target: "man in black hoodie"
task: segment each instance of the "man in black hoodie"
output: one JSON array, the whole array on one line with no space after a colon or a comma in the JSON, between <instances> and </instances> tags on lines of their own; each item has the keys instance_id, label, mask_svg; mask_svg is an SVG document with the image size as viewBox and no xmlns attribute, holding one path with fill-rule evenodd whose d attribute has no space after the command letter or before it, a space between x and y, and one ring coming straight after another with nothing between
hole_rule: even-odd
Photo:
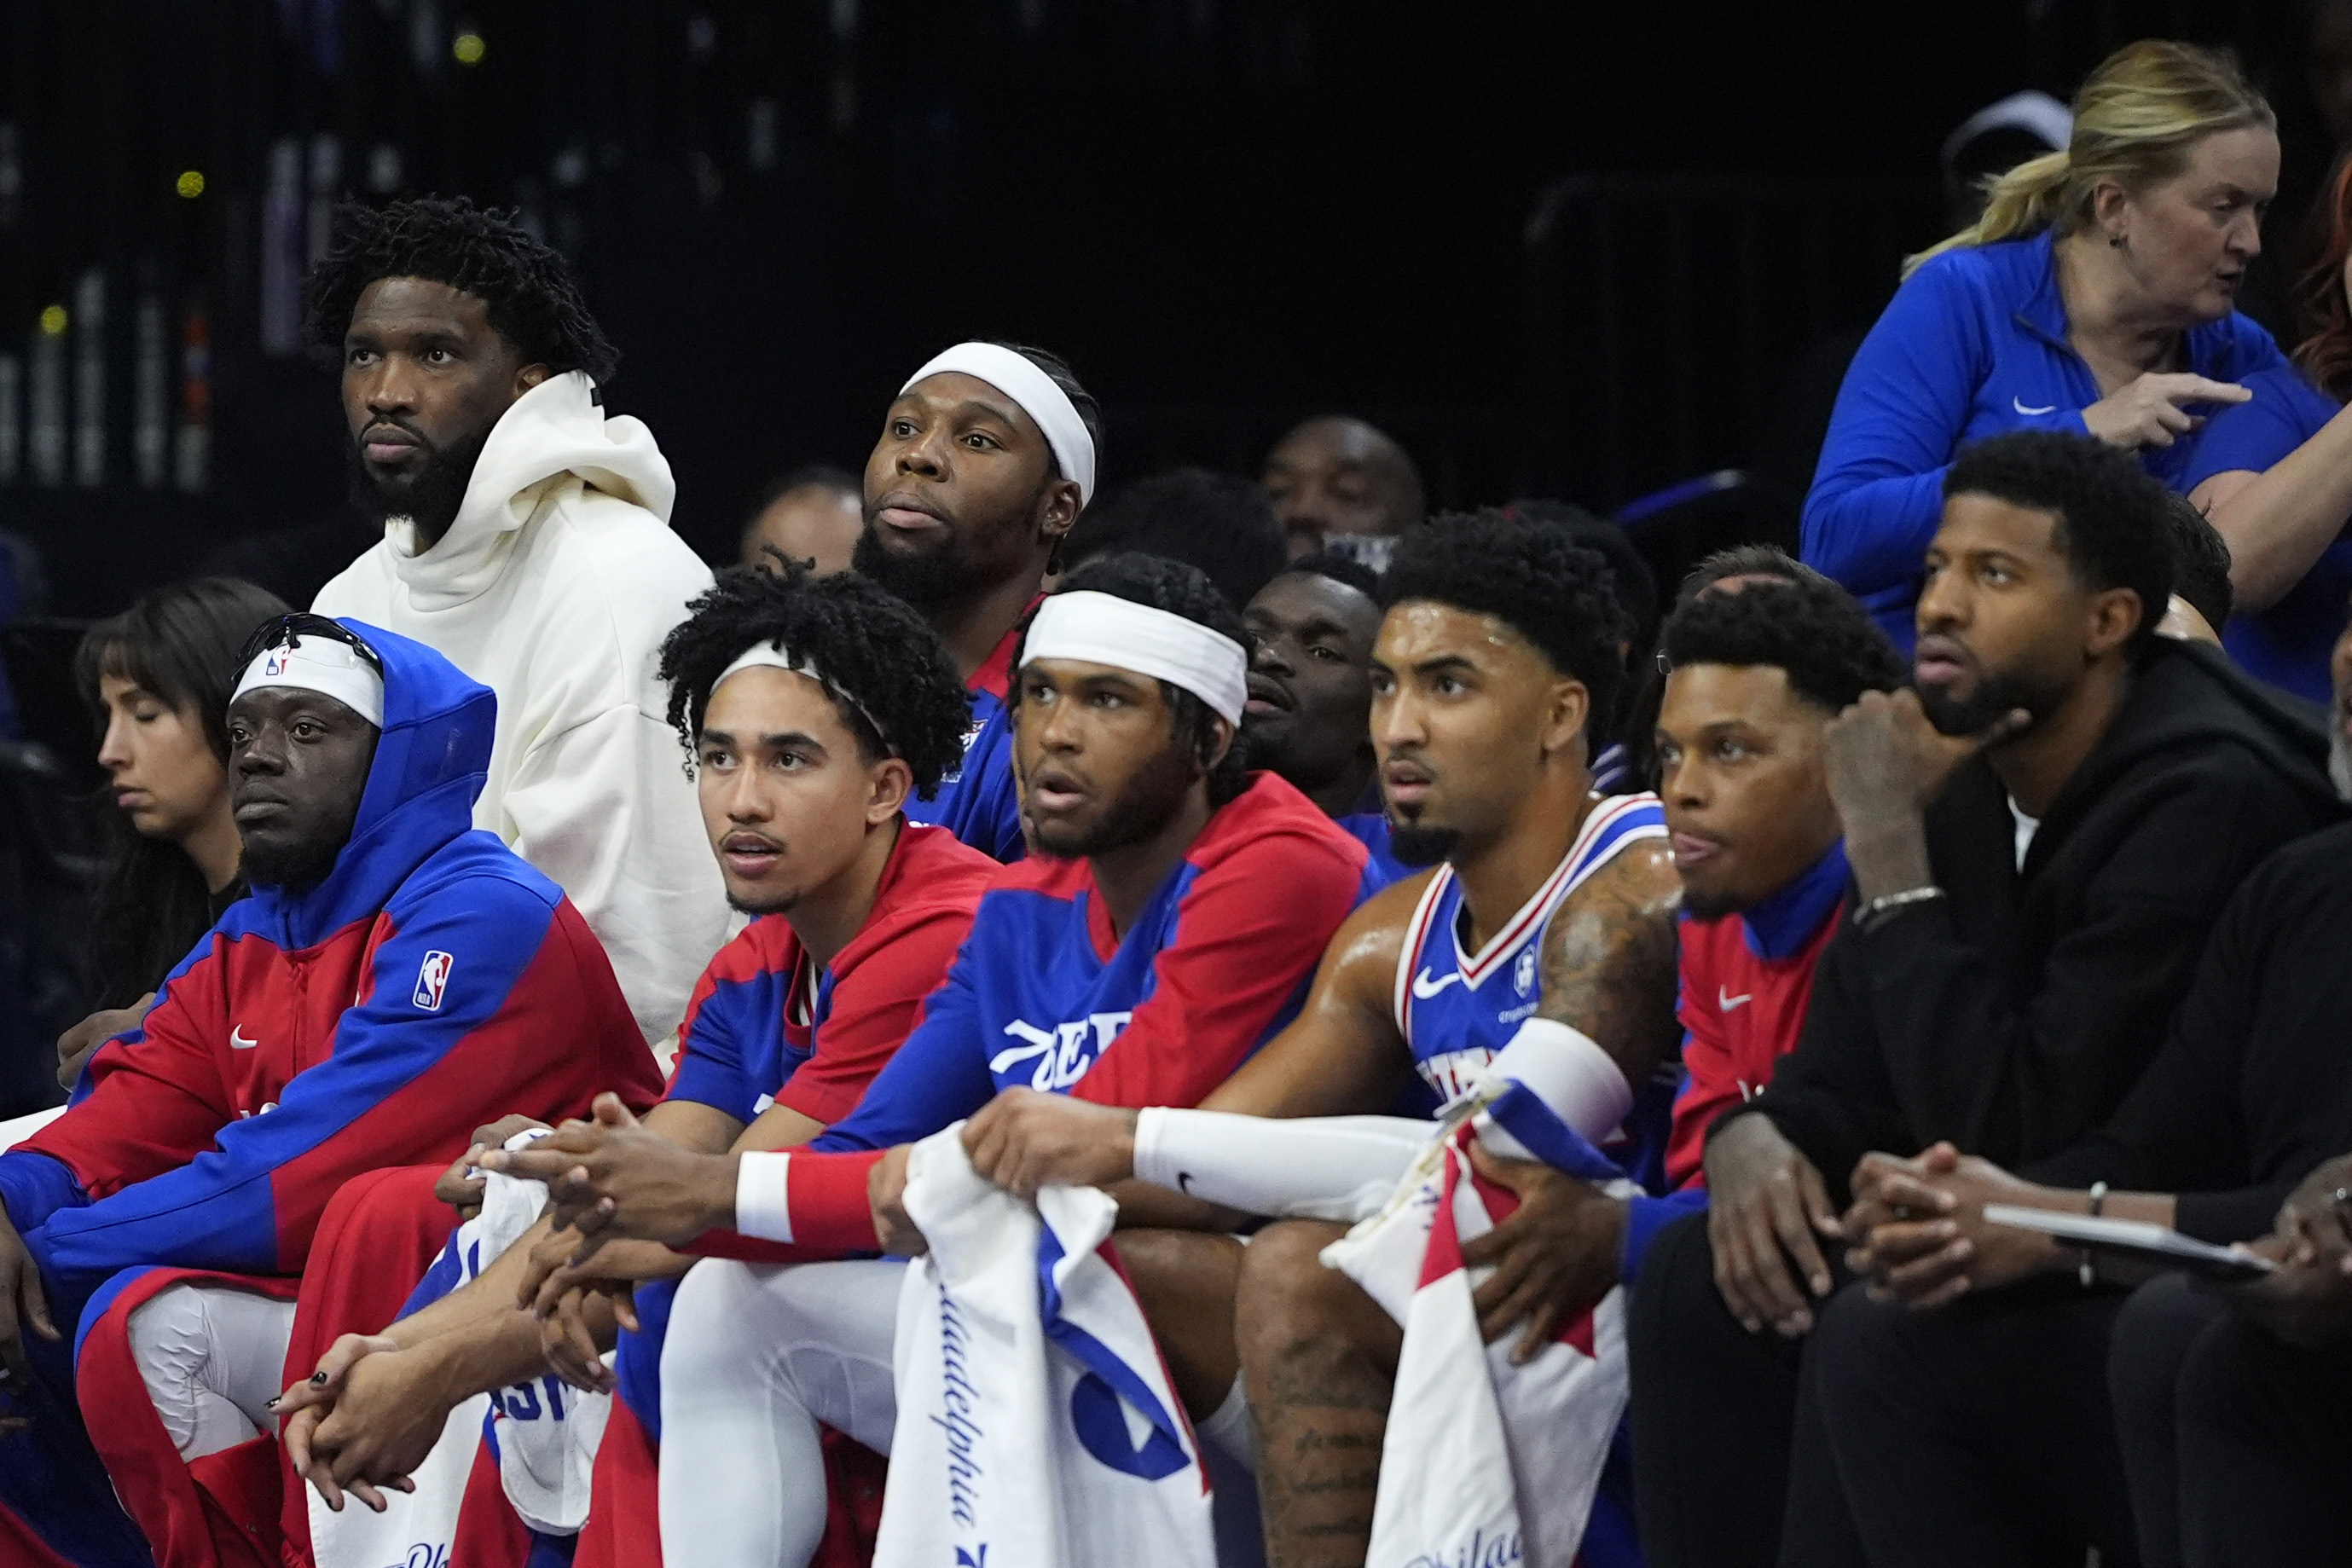
<instances>
[{"instance_id":1,"label":"man in black hoodie","mask_svg":"<svg viewBox=\"0 0 2352 1568\"><path fill-rule=\"evenodd\" d=\"M1854 916L1824 953L1801 1040L1760 1096L1718 1121L1707 1148L1710 1213L1662 1234L1644 1264L1629 1320L1642 1529L1653 1564L1859 1562L1817 1423L1801 1420L1790 1443L1804 1336L1839 1281L1831 1265L1850 1171L1872 1150L1910 1155L1945 1139L2002 1164L2027 1163L2074 1143L2112 1112L2149 1061L2224 903L2271 849L2335 819L2323 736L2205 648L2155 637L2172 580L2162 491L2126 455L2081 437L2022 432L1971 447L1951 466L1917 611L1916 692L1867 696L1832 727L1830 772L1855 875Z\"/></svg>"}]
</instances>

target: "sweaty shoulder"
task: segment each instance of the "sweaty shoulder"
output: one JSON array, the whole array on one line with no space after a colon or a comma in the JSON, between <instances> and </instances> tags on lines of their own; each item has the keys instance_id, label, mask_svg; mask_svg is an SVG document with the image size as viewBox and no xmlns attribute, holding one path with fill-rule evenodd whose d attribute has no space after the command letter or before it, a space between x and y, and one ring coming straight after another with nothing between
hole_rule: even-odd
<instances>
[{"instance_id":1,"label":"sweaty shoulder","mask_svg":"<svg viewBox=\"0 0 2352 1568\"><path fill-rule=\"evenodd\" d=\"M1419 871L1384 888L1356 908L1336 931L1327 947L1324 966L1334 984L1384 1017L1402 962L1406 930L1414 911L1435 873L1432 869Z\"/></svg>"}]
</instances>

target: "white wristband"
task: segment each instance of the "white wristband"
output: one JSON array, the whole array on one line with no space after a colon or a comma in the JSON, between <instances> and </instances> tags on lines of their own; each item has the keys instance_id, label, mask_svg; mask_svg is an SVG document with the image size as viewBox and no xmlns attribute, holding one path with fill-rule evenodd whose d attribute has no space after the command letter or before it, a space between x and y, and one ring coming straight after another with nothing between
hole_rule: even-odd
<instances>
[{"instance_id":1,"label":"white wristband","mask_svg":"<svg viewBox=\"0 0 2352 1568\"><path fill-rule=\"evenodd\" d=\"M1550 1019L1529 1018L1486 1068L1483 1077L1501 1076L1523 1084L1583 1139L1597 1144L1617 1130L1634 1103L1634 1091L1617 1064L1599 1044L1571 1026ZM1518 1142L1498 1127L1481 1131L1481 1141L1500 1155L1512 1153L1500 1141Z\"/></svg>"},{"instance_id":2,"label":"white wristband","mask_svg":"<svg viewBox=\"0 0 2352 1568\"><path fill-rule=\"evenodd\" d=\"M787 1152L745 1152L740 1155L735 1203L735 1229L744 1236L788 1244L793 1240L789 1205L788 1172L791 1155Z\"/></svg>"}]
</instances>

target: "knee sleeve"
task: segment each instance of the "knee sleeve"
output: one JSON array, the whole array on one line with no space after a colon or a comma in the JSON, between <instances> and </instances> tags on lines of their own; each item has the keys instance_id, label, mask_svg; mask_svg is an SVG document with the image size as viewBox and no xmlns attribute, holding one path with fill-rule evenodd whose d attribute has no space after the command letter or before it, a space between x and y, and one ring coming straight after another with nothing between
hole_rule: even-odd
<instances>
[{"instance_id":1,"label":"knee sleeve","mask_svg":"<svg viewBox=\"0 0 2352 1568\"><path fill-rule=\"evenodd\" d=\"M250 1439L272 1424L267 1405L281 1392L295 1304L227 1288L184 1285L164 1290L132 1312L126 1329L140 1373L167 1433L183 1458L193 1459Z\"/></svg>"}]
</instances>

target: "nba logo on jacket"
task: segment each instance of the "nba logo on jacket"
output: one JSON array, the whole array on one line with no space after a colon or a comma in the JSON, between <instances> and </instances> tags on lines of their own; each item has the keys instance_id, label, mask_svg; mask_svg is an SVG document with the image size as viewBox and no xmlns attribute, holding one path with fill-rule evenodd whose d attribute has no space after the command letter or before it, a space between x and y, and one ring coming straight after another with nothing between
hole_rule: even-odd
<instances>
[{"instance_id":1,"label":"nba logo on jacket","mask_svg":"<svg viewBox=\"0 0 2352 1568\"><path fill-rule=\"evenodd\" d=\"M442 1003L447 979L454 961L451 954L438 950L427 951L423 960L412 998L415 1006L423 1010L437 1010Z\"/></svg>"}]
</instances>

